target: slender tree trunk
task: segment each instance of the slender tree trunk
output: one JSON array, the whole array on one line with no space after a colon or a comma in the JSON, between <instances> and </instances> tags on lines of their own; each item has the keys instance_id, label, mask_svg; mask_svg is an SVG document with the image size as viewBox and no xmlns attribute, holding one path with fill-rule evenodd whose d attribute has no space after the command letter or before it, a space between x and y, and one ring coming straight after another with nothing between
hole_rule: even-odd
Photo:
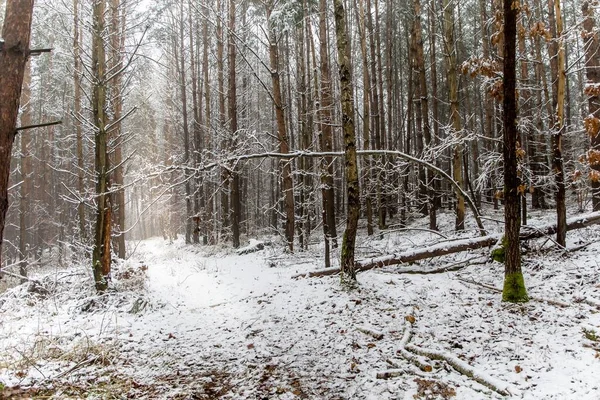
<instances>
[{"instance_id":1,"label":"slender tree trunk","mask_svg":"<svg viewBox=\"0 0 600 400\"><path fill-rule=\"evenodd\" d=\"M269 32L269 49L274 103L276 115L279 146L279 152L284 153L289 153L289 146L287 130L285 118L285 111L283 101L280 74L280 66L278 44L275 28L270 22L272 9L272 4L267 6L267 19L270 25ZM281 187L284 197L284 209L286 217L285 230L285 236L289 250L293 252L294 241L295 213L292 172L290 162L281 161L280 163L282 172Z\"/></svg>"},{"instance_id":2,"label":"slender tree trunk","mask_svg":"<svg viewBox=\"0 0 600 400\"><path fill-rule=\"evenodd\" d=\"M235 0L230 0L229 5L229 32L228 37L229 61L229 93L228 97L229 105L230 135L232 135L231 148L234 151L237 147L238 124L237 111L237 93L236 70L236 49L234 33L235 31ZM232 236L232 243L234 248L240 247L240 227L241 211L240 188L240 181L239 172L235 167L231 179L231 214Z\"/></svg>"},{"instance_id":3,"label":"slender tree trunk","mask_svg":"<svg viewBox=\"0 0 600 400\"><path fill-rule=\"evenodd\" d=\"M461 121L459 111L458 86L457 57L457 53L454 35L454 8L452 0L444 0L445 48L446 59L448 74L448 83L450 110L451 127L454 135L460 135L461 127ZM462 170L462 154L463 150L461 145L457 144L454 147L452 161L452 171L454 180L464 189L464 182ZM464 198L458 193L456 193L457 198L456 211L456 222L455 226L456 230L464 230L465 210L465 205Z\"/></svg>"},{"instance_id":4,"label":"slender tree trunk","mask_svg":"<svg viewBox=\"0 0 600 400\"><path fill-rule=\"evenodd\" d=\"M187 98L187 85L186 66L184 24L185 26L184 11L184 6L182 1L179 8L179 69L180 91L180 96L182 111L183 124L182 128L183 132L184 151L183 164L187 167L190 163L190 141L189 122ZM185 223L185 243L188 244L192 243L192 232L193 228L192 209L191 176L188 168L184 170L185 182L185 202L186 206Z\"/></svg>"},{"instance_id":5,"label":"slender tree trunk","mask_svg":"<svg viewBox=\"0 0 600 400\"><path fill-rule=\"evenodd\" d=\"M370 140L371 132L370 126L371 114L371 109L370 105L373 96L371 88L371 79L369 71L369 66L367 52L366 35L367 27L365 19L364 0L360 0L360 29L361 51L363 63L363 148L366 150L371 149L371 144ZM374 234L373 230L372 191L372 166L371 157L366 157L365 162L365 169L363 181L363 190L365 199L367 223L367 234L370 236Z\"/></svg>"},{"instance_id":6,"label":"slender tree trunk","mask_svg":"<svg viewBox=\"0 0 600 400\"><path fill-rule=\"evenodd\" d=\"M21 176L21 180L19 206L19 261L20 259L19 274L22 276L21 283L26 282L28 261L28 249L30 242L28 232L30 225L31 204L30 197L32 194L32 174L30 150L29 148L30 136L27 131L20 132L21 156L20 162ZM22 87L21 100L22 113L20 118L22 127L32 125L31 83L31 64L29 61L26 68Z\"/></svg>"},{"instance_id":7,"label":"slender tree trunk","mask_svg":"<svg viewBox=\"0 0 600 400\"><path fill-rule=\"evenodd\" d=\"M420 99L420 104L422 112L422 127L424 143L425 146L431 146L432 142L431 131L429 117L429 106L425 64L424 55L424 48L422 34L421 11L421 5L420 0L415 0L414 4L415 20L416 64L418 72ZM432 172L427 169L425 185L428 204L427 208L429 215L430 229L437 230L437 219L434 199L433 176Z\"/></svg>"},{"instance_id":8,"label":"slender tree trunk","mask_svg":"<svg viewBox=\"0 0 600 400\"><path fill-rule=\"evenodd\" d=\"M114 144L114 162L115 166L114 177L114 183L118 189L115 193L114 197L115 201L115 220L117 256L123 260L126 256L125 235L123 232L125 229L125 208L124 169L122 163L122 144L123 140L120 120L122 116L123 100L121 90L122 81L119 74L111 81L111 100L114 125L110 135ZM111 0L111 38L110 36L111 48L112 68L116 71L120 70L123 65L122 51L124 50L125 40L124 32L125 14L120 8L125 6L120 0Z\"/></svg>"},{"instance_id":9,"label":"slender tree trunk","mask_svg":"<svg viewBox=\"0 0 600 400\"><path fill-rule=\"evenodd\" d=\"M560 6L560 0L548 0L550 29L552 34L552 40L548 47L549 51L551 68L553 79L553 106L555 113L555 119L551 138L552 148L552 169L555 179L556 187L557 237L557 243L564 247L566 244L566 196L564 172L562 153L562 146L564 123L565 79L565 61L562 16Z\"/></svg>"},{"instance_id":10,"label":"slender tree trunk","mask_svg":"<svg viewBox=\"0 0 600 400\"><path fill-rule=\"evenodd\" d=\"M85 191L85 171L83 145L83 129L81 121L82 116L81 112L82 84L81 57L79 17L79 0L73 0L74 18L74 36L73 40L74 58L73 83L74 81L74 122L76 134L77 173L77 185L78 195L83 198ZM88 235L86 227L86 220L85 205L83 201L80 201L77 207L80 239L84 242L86 242Z\"/></svg>"},{"instance_id":11,"label":"slender tree trunk","mask_svg":"<svg viewBox=\"0 0 600 400\"><path fill-rule=\"evenodd\" d=\"M536 102L538 106L536 121L536 128L538 132L536 136L536 154L534 175L537 171L537 181L541 182L543 176L547 176L548 166L548 153L546 136L544 133L544 120L549 119L548 126L553 126L555 118L549 95L547 76L542 57L542 35L539 34L534 37L534 44L536 63L535 73L536 81L542 83L542 90L536 92ZM541 183L533 189L535 190L532 196L532 206L536 208L546 209L548 206L546 200L546 194ZM541 5L540 0L535 0L535 12L534 16L538 22L541 18ZM544 108L549 118L544 118L543 113Z\"/></svg>"},{"instance_id":12,"label":"slender tree trunk","mask_svg":"<svg viewBox=\"0 0 600 400\"><path fill-rule=\"evenodd\" d=\"M329 152L333 150L332 108L333 104L329 62L327 20L327 0L320 0L319 3L320 69L321 75L320 83L321 104L318 111L319 119L319 139L321 152ZM325 264L330 266L329 250L330 244L337 248L337 234L335 212L335 198L333 172L333 157L323 157L321 161L321 175L323 218L323 227L325 239Z\"/></svg>"},{"instance_id":13,"label":"slender tree trunk","mask_svg":"<svg viewBox=\"0 0 600 400\"><path fill-rule=\"evenodd\" d=\"M421 88L420 73L417 61L417 49L416 24L413 20L413 25L411 30L410 47L411 48L409 60L413 73L412 72L414 91L414 109L415 119L414 127L415 133L414 137L415 141L415 155L422 160L424 153L424 144L423 117L421 101L423 94ZM417 170L417 191L416 195L417 199L417 211L424 216L428 215L426 176L426 171L421 165L415 166Z\"/></svg>"},{"instance_id":14,"label":"slender tree trunk","mask_svg":"<svg viewBox=\"0 0 600 400\"><path fill-rule=\"evenodd\" d=\"M105 0L94 0L93 6L92 58L92 111L95 134L95 161L96 185L96 216L93 255L92 262L96 287L97 291L102 292L108 288L108 279L111 268L111 227L112 207L109 194L110 186L110 164L108 154L108 135L106 128L108 117L106 113L107 103L106 63L105 44L105 20L106 4Z\"/></svg>"},{"instance_id":15,"label":"slender tree trunk","mask_svg":"<svg viewBox=\"0 0 600 400\"><path fill-rule=\"evenodd\" d=\"M209 68L209 44L210 42L208 30L209 22L207 18L204 18L203 25L203 57L202 59L204 83L204 101L205 109L204 138L205 143L209 143L210 139L209 137L211 124L211 98ZM212 196L209 196L208 188L203 186L201 189L203 193L201 198L203 211L202 218L206 233L203 240L203 244L215 244L215 234L213 229L213 203ZM208 9L208 0L205 0L205 5ZM208 204L205 203L208 197Z\"/></svg>"},{"instance_id":16,"label":"slender tree trunk","mask_svg":"<svg viewBox=\"0 0 600 400\"><path fill-rule=\"evenodd\" d=\"M355 257L355 245L360 209L360 201L359 174L357 162L353 86L351 71L350 46L346 23L346 15L342 0L334 0L334 9L340 81L342 112L342 128L344 136L345 152L345 163L347 199L347 215L346 228L343 239L341 255L341 275L343 280L355 281L356 277L354 261Z\"/></svg>"},{"instance_id":17,"label":"slender tree trunk","mask_svg":"<svg viewBox=\"0 0 600 400\"><path fill-rule=\"evenodd\" d=\"M225 130L226 121L225 100L224 75L224 41L222 15L222 0L217 0L216 34L217 38L217 74L218 94L219 116L219 127L221 132ZM222 225L221 234L226 240L229 236L230 224L230 199L229 194L231 178L227 168L222 168L221 173L221 215ZM228 142L224 136L221 140L221 146L223 150L228 148Z\"/></svg>"},{"instance_id":18,"label":"slender tree trunk","mask_svg":"<svg viewBox=\"0 0 600 400\"><path fill-rule=\"evenodd\" d=\"M198 77L199 51L196 46L200 38L196 22L197 16L193 11L193 4L192 0L188 0L188 6L189 10L188 14L191 80L192 86L192 108L193 119L192 123L193 141L193 155L194 167L199 166L201 161L202 139L201 125L202 121L202 99L199 92L202 85ZM202 179L196 176L193 180L193 223L192 242L197 245L200 241L201 223L201 206L200 204L202 196ZM195 42L194 38L198 38Z\"/></svg>"},{"instance_id":19,"label":"slender tree trunk","mask_svg":"<svg viewBox=\"0 0 600 400\"><path fill-rule=\"evenodd\" d=\"M436 0L431 0L429 7L429 26L430 30L429 34L430 42L430 62L431 68L430 72L431 78L432 102L433 133L432 138L434 145L437 145L439 141L440 130L439 117L439 104L437 78L437 64L436 43L437 39L436 30ZM439 179L434 179L433 183L434 187L433 212L437 209L441 208L441 195L438 193L441 192L441 183ZM439 167L441 164L436 158L435 165Z\"/></svg>"},{"instance_id":20,"label":"slender tree trunk","mask_svg":"<svg viewBox=\"0 0 600 400\"><path fill-rule=\"evenodd\" d=\"M519 239L520 229L520 196L518 190L520 182L517 170L517 139L518 141L516 86L516 26L517 10L513 6L513 0L504 0L504 53L503 106L504 110L503 117L503 138L504 178L505 234L503 242L505 254L505 277L503 291L503 301L513 302L523 302L528 300L527 294L521 269L520 243Z\"/></svg>"}]
</instances>

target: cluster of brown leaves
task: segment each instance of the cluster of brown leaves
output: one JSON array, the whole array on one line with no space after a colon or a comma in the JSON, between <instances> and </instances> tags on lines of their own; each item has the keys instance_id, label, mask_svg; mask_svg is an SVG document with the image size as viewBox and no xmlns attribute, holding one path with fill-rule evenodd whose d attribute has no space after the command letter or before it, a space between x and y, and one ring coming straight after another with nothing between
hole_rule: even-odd
<instances>
[{"instance_id":1,"label":"cluster of brown leaves","mask_svg":"<svg viewBox=\"0 0 600 400\"><path fill-rule=\"evenodd\" d=\"M541 21L535 22L529 32L531 38L535 38L537 36L542 37L547 41L551 40L552 36L548 28L544 22Z\"/></svg>"},{"instance_id":2,"label":"cluster of brown leaves","mask_svg":"<svg viewBox=\"0 0 600 400\"><path fill-rule=\"evenodd\" d=\"M598 83L587 83L584 89L584 92L586 95L591 97L600 96L600 84Z\"/></svg>"},{"instance_id":3,"label":"cluster of brown leaves","mask_svg":"<svg viewBox=\"0 0 600 400\"><path fill-rule=\"evenodd\" d=\"M600 119L597 118L590 114L589 116L584 119L584 128L589 136L593 138L594 137L600 132Z\"/></svg>"},{"instance_id":4,"label":"cluster of brown leaves","mask_svg":"<svg viewBox=\"0 0 600 400\"><path fill-rule=\"evenodd\" d=\"M504 91L503 83L501 80L497 80L499 81L494 82L489 91L490 95L498 101L502 101L503 99L503 89Z\"/></svg>"},{"instance_id":5,"label":"cluster of brown leaves","mask_svg":"<svg viewBox=\"0 0 600 400\"><path fill-rule=\"evenodd\" d=\"M586 162L587 160L587 164L593 167L596 166L600 166L600 150L593 149L589 149L584 157Z\"/></svg>"},{"instance_id":6,"label":"cluster of brown leaves","mask_svg":"<svg viewBox=\"0 0 600 400\"><path fill-rule=\"evenodd\" d=\"M469 74L473 78L477 76L485 76L489 78L492 78L498 75L499 72L502 68L501 64L495 60L476 57L473 56L468 59L464 61L461 67L461 71L464 75Z\"/></svg>"}]
</instances>

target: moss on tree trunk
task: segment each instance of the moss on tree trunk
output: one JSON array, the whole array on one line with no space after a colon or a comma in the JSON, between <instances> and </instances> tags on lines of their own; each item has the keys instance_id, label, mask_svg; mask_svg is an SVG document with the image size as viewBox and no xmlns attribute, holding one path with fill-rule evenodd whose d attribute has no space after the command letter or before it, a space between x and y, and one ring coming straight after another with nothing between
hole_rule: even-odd
<instances>
[{"instance_id":1,"label":"moss on tree trunk","mask_svg":"<svg viewBox=\"0 0 600 400\"><path fill-rule=\"evenodd\" d=\"M521 272L514 272L516 273L506 274L505 276L502 299L504 301L513 303L526 302L529 300L526 289L523 276Z\"/></svg>"}]
</instances>

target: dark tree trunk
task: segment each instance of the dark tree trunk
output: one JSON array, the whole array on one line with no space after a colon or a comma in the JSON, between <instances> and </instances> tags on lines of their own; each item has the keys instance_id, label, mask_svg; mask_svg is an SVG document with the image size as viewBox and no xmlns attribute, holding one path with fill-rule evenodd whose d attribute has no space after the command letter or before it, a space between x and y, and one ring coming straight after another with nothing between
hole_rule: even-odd
<instances>
[{"instance_id":1,"label":"dark tree trunk","mask_svg":"<svg viewBox=\"0 0 600 400\"><path fill-rule=\"evenodd\" d=\"M514 302L523 302L528 300L527 294L521 269L521 260L519 236L520 232L520 196L518 190L520 182L517 170L517 142L518 138L517 121L516 76L516 23L517 11L513 6L513 0L504 0L504 68L503 91L503 136L504 182L505 232L503 243L505 254L505 276L503 292L503 301Z\"/></svg>"}]
</instances>

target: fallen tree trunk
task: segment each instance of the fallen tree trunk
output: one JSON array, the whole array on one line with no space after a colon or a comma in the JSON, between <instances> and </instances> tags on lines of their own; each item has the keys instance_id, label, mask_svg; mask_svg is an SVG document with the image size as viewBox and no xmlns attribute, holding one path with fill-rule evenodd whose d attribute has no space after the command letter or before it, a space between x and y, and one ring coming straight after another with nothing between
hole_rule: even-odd
<instances>
[{"instance_id":1,"label":"fallen tree trunk","mask_svg":"<svg viewBox=\"0 0 600 400\"><path fill-rule=\"evenodd\" d=\"M360 260L356 262L355 270L358 272L393 265L401 264L470 250L474 250L494 245L502 238L502 234L495 234L482 237L463 239L440 243L430 246L422 248L365 260ZM550 224L537 227L526 226L521 229L520 240L526 240L544 237L556 233L557 228L556 224ZM591 213L572 218L567 221L567 231L583 228L592 225L600 223L600 212ZM314 277L328 276L337 274L340 270L337 268L331 268L294 275L293 278Z\"/></svg>"}]
</instances>

